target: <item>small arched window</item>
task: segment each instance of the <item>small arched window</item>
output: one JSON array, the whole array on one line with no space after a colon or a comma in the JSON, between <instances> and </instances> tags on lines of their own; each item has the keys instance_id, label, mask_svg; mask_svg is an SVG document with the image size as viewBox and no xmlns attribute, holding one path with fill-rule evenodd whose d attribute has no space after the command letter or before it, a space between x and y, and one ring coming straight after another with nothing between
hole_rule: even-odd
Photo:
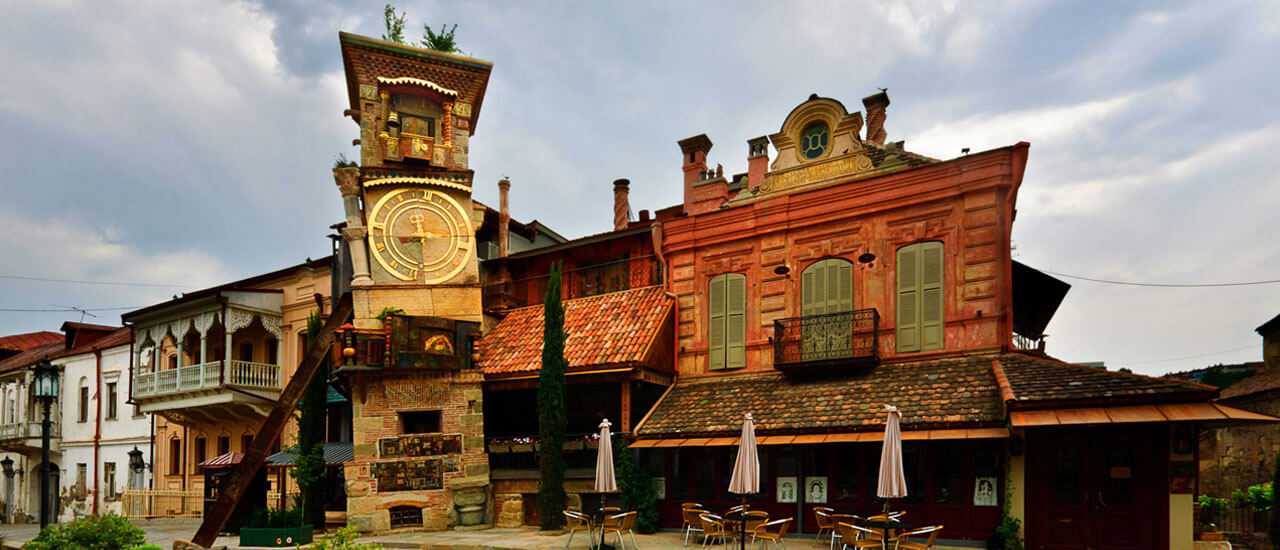
<instances>
[{"instance_id":1,"label":"small arched window","mask_svg":"<svg viewBox=\"0 0 1280 550\"><path fill-rule=\"evenodd\" d=\"M826 153L829 146L830 136L830 132L828 127L825 122L818 121L809 124L801 134L800 143L800 150L803 157L809 160L817 159L823 157Z\"/></svg>"}]
</instances>

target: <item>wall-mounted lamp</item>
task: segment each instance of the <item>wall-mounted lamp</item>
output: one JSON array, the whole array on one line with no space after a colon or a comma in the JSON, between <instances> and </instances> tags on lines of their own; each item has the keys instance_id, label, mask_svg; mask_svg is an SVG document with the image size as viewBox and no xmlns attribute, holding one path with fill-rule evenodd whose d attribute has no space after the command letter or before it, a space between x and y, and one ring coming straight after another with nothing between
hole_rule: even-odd
<instances>
[{"instance_id":1,"label":"wall-mounted lamp","mask_svg":"<svg viewBox=\"0 0 1280 550\"><path fill-rule=\"evenodd\" d=\"M866 264L870 264L876 260L876 255L870 252L867 252L860 255L857 259L860 263Z\"/></svg>"},{"instance_id":2,"label":"wall-mounted lamp","mask_svg":"<svg viewBox=\"0 0 1280 550\"><path fill-rule=\"evenodd\" d=\"M773 269L773 271L776 275L780 275L785 276L789 274L791 270L790 267L784 264Z\"/></svg>"}]
</instances>

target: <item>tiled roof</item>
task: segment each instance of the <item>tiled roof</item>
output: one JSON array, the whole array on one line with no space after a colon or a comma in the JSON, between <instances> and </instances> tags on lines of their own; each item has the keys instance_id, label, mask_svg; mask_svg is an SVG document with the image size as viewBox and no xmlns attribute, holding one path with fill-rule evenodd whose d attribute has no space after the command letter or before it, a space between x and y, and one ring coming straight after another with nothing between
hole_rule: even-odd
<instances>
[{"instance_id":1,"label":"tiled roof","mask_svg":"<svg viewBox=\"0 0 1280 550\"><path fill-rule=\"evenodd\" d=\"M20 353L0 361L0 373L4 373L23 369L38 362L45 357L53 358L62 353L64 346L60 336L58 340L38 345L30 348Z\"/></svg>"},{"instance_id":2,"label":"tiled roof","mask_svg":"<svg viewBox=\"0 0 1280 550\"><path fill-rule=\"evenodd\" d=\"M643 361L650 346L671 311L672 303L659 285L565 301L565 325L567 336L565 354L570 369L600 365L634 363ZM478 365L486 375L536 372L540 369L544 323L543 306L532 306L511 311L481 342L481 355Z\"/></svg>"},{"instance_id":3,"label":"tiled roof","mask_svg":"<svg viewBox=\"0 0 1280 550\"><path fill-rule=\"evenodd\" d=\"M1145 401L1203 400L1213 398L1217 389L1196 383L1107 370L1015 353L1000 355L1000 363L1018 403L1105 400L1109 403Z\"/></svg>"},{"instance_id":4,"label":"tiled roof","mask_svg":"<svg viewBox=\"0 0 1280 550\"><path fill-rule=\"evenodd\" d=\"M1259 369L1255 374L1221 390L1221 398L1226 399L1246 396L1271 390L1280 389L1280 372L1274 371L1266 371Z\"/></svg>"},{"instance_id":5,"label":"tiled roof","mask_svg":"<svg viewBox=\"0 0 1280 550\"><path fill-rule=\"evenodd\" d=\"M244 455L239 452L228 452L200 463L196 466L207 468L227 468L240 463L243 459Z\"/></svg>"},{"instance_id":6,"label":"tiled roof","mask_svg":"<svg viewBox=\"0 0 1280 550\"><path fill-rule=\"evenodd\" d=\"M132 331L130 327L105 327L116 329L112 332L102 337L61 353L60 356L65 356L74 355L91 352L94 348L103 349L130 344L132 337Z\"/></svg>"},{"instance_id":7,"label":"tiled roof","mask_svg":"<svg viewBox=\"0 0 1280 550\"><path fill-rule=\"evenodd\" d=\"M655 407L637 431L641 437L680 434L731 435L740 430L743 412L752 412L758 434L881 430L886 417L884 403L896 406L903 412L903 428L1000 426L1005 421L1002 403L992 368L993 354L912 362L885 364L837 378L794 379L774 372L736 376L701 377L679 381Z\"/></svg>"},{"instance_id":8,"label":"tiled roof","mask_svg":"<svg viewBox=\"0 0 1280 550\"><path fill-rule=\"evenodd\" d=\"M61 342L63 339L63 335L57 332L45 331L41 331L0 337L0 350L22 351L38 345L56 341Z\"/></svg>"}]
</instances>

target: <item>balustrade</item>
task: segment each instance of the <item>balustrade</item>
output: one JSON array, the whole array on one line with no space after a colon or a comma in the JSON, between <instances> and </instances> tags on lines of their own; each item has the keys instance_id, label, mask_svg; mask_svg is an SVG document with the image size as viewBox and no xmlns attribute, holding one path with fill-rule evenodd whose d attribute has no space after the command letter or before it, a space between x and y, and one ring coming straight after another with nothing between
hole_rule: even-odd
<instances>
[{"instance_id":1,"label":"balustrade","mask_svg":"<svg viewBox=\"0 0 1280 550\"><path fill-rule=\"evenodd\" d=\"M133 382L133 394L135 398L144 398L220 388L223 381L223 364L227 364L226 385L253 389L279 391L281 387L280 365L231 360L210 362L154 372L146 372L135 374Z\"/></svg>"},{"instance_id":2,"label":"balustrade","mask_svg":"<svg viewBox=\"0 0 1280 550\"><path fill-rule=\"evenodd\" d=\"M775 320L774 343L774 367L781 369L806 365L830 365L853 362L874 362L878 360L878 312L872 308Z\"/></svg>"}]
</instances>

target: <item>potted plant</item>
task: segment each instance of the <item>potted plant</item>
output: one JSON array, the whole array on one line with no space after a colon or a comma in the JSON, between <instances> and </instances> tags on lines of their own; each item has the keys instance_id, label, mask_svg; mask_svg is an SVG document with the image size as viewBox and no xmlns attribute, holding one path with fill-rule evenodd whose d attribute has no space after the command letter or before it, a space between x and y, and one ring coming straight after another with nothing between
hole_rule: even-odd
<instances>
[{"instance_id":1,"label":"potted plant","mask_svg":"<svg viewBox=\"0 0 1280 550\"><path fill-rule=\"evenodd\" d=\"M585 448L590 449L598 449L599 437L599 433L593 433L585 436L584 441Z\"/></svg>"},{"instance_id":2,"label":"potted plant","mask_svg":"<svg viewBox=\"0 0 1280 550\"><path fill-rule=\"evenodd\" d=\"M511 444L507 441L499 439L491 439L488 444L488 449L490 453L503 454L511 452Z\"/></svg>"},{"instance_id":3,"label":"potted plant","mask_svg":"<svg viewBox=\"0 0 1280 550\"><path fill-rule=\"evenodd\" d=\"M529 437L520 437L511 439L511 451L514 453L534 452L534 439Z\"/></svg>"},{"instance_id":4,"label":"potted plant","mask_svg":"<svg viewBox=\"0 0 1280 550\"><path fill-rule=\"evenodd\" d=\"M303 524L303 515L300 506L289 509L281 510L272 510L260 508L255 511L249 527L240 528L239 541L240 546L275 547L295 547L299 545L312 543L313 537L313 526Z\"/></svg>"},{"instance_id":5,"label":"potted plant","mask_svg":"<svg viewBox=\"0 0 1280 550\"><path fill-rule=\"evenodd\" d=\"M582 438L578 438L567 438L564 442L563 449L567 451L575 451L583 449L585 440Z\"/></svg>"}]
</instances>

